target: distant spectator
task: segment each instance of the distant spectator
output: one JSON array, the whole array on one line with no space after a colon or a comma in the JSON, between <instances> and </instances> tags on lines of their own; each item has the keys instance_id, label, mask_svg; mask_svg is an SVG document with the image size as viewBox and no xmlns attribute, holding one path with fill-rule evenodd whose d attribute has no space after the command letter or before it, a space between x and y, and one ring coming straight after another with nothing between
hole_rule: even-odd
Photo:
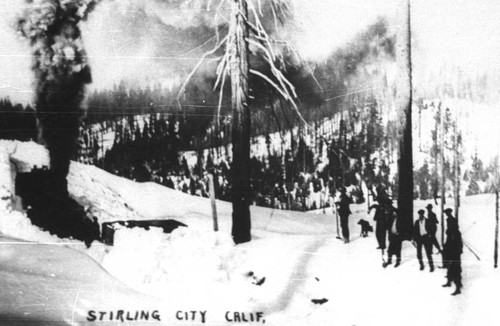
<instances>
[{"instance_id":1,"label":"distant spectator","mask_svg":"<svg viewBox=\"0 0 500 326\"><path fill-rule=\"evenodd\" d=\"M431 246L431 253L434 245L437 248L438 252L438 254L442 251L436 237L437 228L437 224L439 224L436 214L432 211L433 206L431 205L433 204L429 204L426 206L427 212L427 218L430 224L430 228Z\"/></svg>"},{"instance_id":2,"label":"distant spectator","mask_svg":"<svg viewBox=\"0 0 500 326\"><path fill-rule=\"evenodd\" d=\"M345 187L341 187L340 190L340 197L337 203L337 207L338 213L340 217L340 221L343 238L345 243L349 242L350 233L349 232L348 219L351 212L349 205L352 203L352 199L347 195Z\"/></svg>"},{"instance_id":3,"label":"distant spectator","mask_svg":"<svg viewBox=\"0 0 500 326\"><path fill-rule=\"evenodd\" d=\"M384 267L392 263L392 256L396 256L396 262L394 267L398 267L401 262L401 251L403 238L402 238L397 227L398 217L396 209L389 203L388 219L387 217L388 222L387 224L389 237L388 260L384 265Z\"/></svg>"},{"instance_id":4,"label":"distant spectator","mask_svg":"<svg viewBox=\"0 0 500 326\"><path fill-rule=\"evenodd\" d=\"M386 248L387 221L387 217L386 212L384 205L386 205L384 201L383 201L369 207L368 214L373 209L375 209L375 213L374 220L376 222L375 227L375 233L378 244L377 249L385 250Z\"/></svg>"},{"instance_id":5,"label":"distant spectator","mask_svg":"<svg viewBox=\"0 0 500 326\"><path fill-rule=\"evenodd\" d=\"M420 266L420 270L424 270L424 266L422 254L422 247L424 247L427 256L430 269L430 273L434 271L434 266L431 251L432 246L430 233L431 229L429 221L425 217L425 211L421 209L418 212L419 218L415 221L414 226L413 238L417 249L417 257L419 261Z\"/></svg>"},{"instance_id":6,"label":"distant spectator","mask_svg":"<svg viewBox=\"0 0 500 326\"><path fill-rule=\"evenodd\" d=\"M447 220L447 231L446 229L447 238L442 250L443 260L443 264L447 271L447 283L442 286L447 287L451 286L451 283L455 283L456 288L452 295L456 295L461 293L462 283L462 278L461 274L462 270L461 265L461 255L463 252L463 244L461 235L457 221L451 215L451 210L450 208L449 216Z\"/></svg>"}]
</instances>

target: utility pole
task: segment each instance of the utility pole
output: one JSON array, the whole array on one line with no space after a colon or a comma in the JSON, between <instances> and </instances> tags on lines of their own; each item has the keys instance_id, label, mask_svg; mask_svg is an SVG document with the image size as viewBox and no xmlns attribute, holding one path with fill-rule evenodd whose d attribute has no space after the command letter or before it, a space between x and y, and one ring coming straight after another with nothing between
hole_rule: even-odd
<instances>
[{"instance_id":1,"label":"utility pole","mask_svg":"<svg viewBox=\"0 0 500 326\"><path fill-rule=\"evenodd\" d=\"M419 116L418 126L419 140L419 151L422 152L422 136L421 131L422 113L422 108L419 104L419 112L418 110Z\"/></svg>"},{"instance_id":2,"label":"utility pole","mask_svg":"<svg viewBox=\"0 0 500 326\"><path fill-rule=\"evenodd\" d=\"M460 159L459 155L460 137L457 130L457 123L456 118L453 125L454 133L454 159L455 181L455 204L454 206L455 210L455 214L458 223L459 218L460 198L460 177L461 173L460 168Z\"/></svg>"},{"instance_id":3,"label":"utility pole","mask_svg":"<svg viewBox=\"0 0 500 326\"><path fill-rule=\"evenodd\" d=\"M445 117L443 108L441 107L441 103L439 103L438 107L440 115L440 140L441 144L440 145L440 152L441 174L441 200L440 205L441 211L440 215L441 219L441 243L444 244L444 216L445 194L445 157L444 153L445 149L445 143L444 120Z\"/></svg>"},{"instance_id":4,"label":"utility pole","mask_svg":"<svg viewBox=\"0 0 500 326\"><path fill-rule=\"evenodd\" d=\"M497 152L494 170L494 174L495 196L495 226L494 249L494 268L498 268L498 244L499 224L499 191L498 187L499 179L500 175L499 174L498 158L499 152L499 144L497 140Z\"/></svg>"},{"instance_id":5,"label":"utility pole","mask_svg":"<svg viewBox=\"0 0 500 326\"><path fill-rule=\"evenodd\" d=\"M498 264L498 243L499 223L499 194L498 189L499 188L495 187L495 195L496 199L495 210L496 224L495 229L495 233L494 252L494 268L497 268Z\"/></svg>"},{"instance_id":6,"label":"utility pole","mask_svg":"<svg viewBox=\"0 0 500 326\"><path fill-rule=\"evenodd\" d=\"M306 141L306 127L302 128L302 145L303 145L301 150L302 154L302 162L303 172L305 175L306 171ZM300 137L299 140L300 142Z\"/></svg>"},{"instance_id":7,"label":"utility pole","mask_svg":"<svg viewBox=\"0 0 500 326\"><path fill-rule=\"evenodd\" d=\"M211 204L214 231L216 232L219 230L218 227L218 219L216 206L215 191L214 182L214 178L213 174L209 173L208 175L209 185L209 192Z\"/></svg>"},{"instance_id":8,"label":"utility pole","mask_svg":"<svg viewBox=\"0 0 500 326\"><path fill-rule=\"evenodd\" d=\"M250 134L251 118L248 100L249 91L248 78L249 73L248 54L248 12L246 0L233 0L231 6L231 14L230 29L229 33L232 33L232 38L230 54L230 63L232 118L232 142L233 160L231 169L233 180L232 202L233 206L232 219L232 233L233 239L236 244L247 242L251 240L251 232L250 209L249 205L250 201Z\"/></svg>"},{"instance_id":9,"label":"utility pole","mask_svg":"<svg viewBox=\"0 0 500 326\"><path fill-rule=\"evenodd\" d=\"M400 158L398 162L398 207L399 213L402 218L398 218L398 229L400 229L404 239L410 239L412 234L413 224L413 162L412 129L412 70L411 47L411 13L410 0L405 0L403 9L402 24L407 28L401 28L401 32L398 36L398 44L401 40L398 53L399 59L402 64L400 79L400 86L398 97L398 117L401 122L399 145L399 153Z\"/></svg>"},{"instance_id":10,"label":"utility pole","mask_svg":"<svg viewBox=\"0 0 500 326\"><path fill-rule=\"evenodd\" d=\"M104 128L101 124L100 135L101 137L100 141L101 140L101 166L104 170L104 160L105 156L104 143Z\"/></svg>"},{"instance_id":11,"label":"utility pole","mask_svg":"<svg viewBox=\"0 0 500 326\"><path fill-rule=\"evenodd\" d=\"M338 151L338 160L341 170L341 183L343 187L345 185L344 174L344 168L342 159L341 155L343 146L343 140L342 142L343 136L343 129L345 124L344 121L343 111L343 107L341 107L340 117L339 126L339 130Z\"/></svg>"}]
</instances>

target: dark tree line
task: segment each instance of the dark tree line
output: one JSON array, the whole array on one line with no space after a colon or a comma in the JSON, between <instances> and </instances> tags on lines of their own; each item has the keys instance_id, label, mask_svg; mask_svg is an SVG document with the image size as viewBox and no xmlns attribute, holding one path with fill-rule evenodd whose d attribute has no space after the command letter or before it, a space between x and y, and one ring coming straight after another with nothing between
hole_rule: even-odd
<instances>
[{"instance_id":1,"label":"dark tree line","mask_svg":"<svg viewBox=\"0 0 500 326\"><path fill-rule=\"evenodd\" d=\"M36 114L34 109L29 105L25 106L18 104L13 104L9 98L2 98L0 101L0 139L15 139L24 141L35 140L37 136Z\"/></svg>"},{"instance_id":2,"label":"dark tree line","mask_svg":"<svg viewBox=\"0 0 500 326\"><path fill-rule=\"evenodd\" d=\"M111 149L107 151L103 159L103 165L105 169L116 174L140 181L152 181L152 170L173 171L179 167L179 163L178 156L181 143L181 135L179 123L175 116L170 116L151 114L147 120L143 121L142 129L132 115L116 124L115 140Z\"/></svg>"},{"instance_id":3,"label":"dark tree line","mask_svg":"<svg viewBox=\"0 0 500 326\"><path fill-rule=\"evenodd\" d=\"M359 202L365 201L366 195L361 192L361 181L364 181L373 194L380 185L385 189L392 189L394 180L390 180L390 171L384 145L390 141L390 136L385 132L377 103L374 99L362 109L351 108L359 113L346 120L340 120L340 129L332 131L324 126L317 126L313 132L309 133L296 129L296 133L289 133L290 141L288 146L281 145L281 151L277 152L270 149L277 144L272 144L270 135L265 136L267 150L251 158L251 179L252 197L257 204L270 205L263 197L269 196L276 183L291 190L296 181L306 191L305 179L314 177L330 187L353 186ZM170 175L202 179L205 172L213 172L217 170L229 184L217 197L226 200L230 199L232 179L227 169L222 169L212 162L222 160L231 164L229 156L224 156L215 148L210 148L207 162L203 161L204 147L196 147L196 134L188 120L183 120L181 116L157 113L142 116L130 115L107 124L97 124L82 131L81 144L89 150L80 152L80 160L94 163L115 174L139 181L154 181L167 185L166 179ZM95 127L113 130L115 136L114 143L111 149L100 160L100 130ZM195 150L198 155L198 163L191 169L180 159L185 150ZM220 129L229 131L229 121L221 121ZM252 142L258 141L256 136ZM207 142L212 145L217 142Z\"/></svg>"}]
</instances>

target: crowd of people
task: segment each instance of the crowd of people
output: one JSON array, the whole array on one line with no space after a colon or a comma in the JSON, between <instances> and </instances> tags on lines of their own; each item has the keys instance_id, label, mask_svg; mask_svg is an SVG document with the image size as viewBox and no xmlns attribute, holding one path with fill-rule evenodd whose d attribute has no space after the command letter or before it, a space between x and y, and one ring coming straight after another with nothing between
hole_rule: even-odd
<instances>
[{"instance_id":1,"label":"crowd of people","mask_svg":"<svg viewBox=\"0 0 500 326\"><path fill-rule=\"evenodd\" d=\"M442 254L442 267L446 269L447 282L442 287L448 287L455 283L455 290L452 295L460 294L462 286L461 267L461 255L463 251L463 242L457 219L453 215L453 211L450 207L444 210L446 217L446 240L441 248L436 237L437 228L439 223L432 204L428 204L426 208L427 212L422 208L417 211L418 216L413 225L410 237L416 249L416 254L421 270L425 269L423 250L425 253L430 272L434 272L433 248L437 248L437 254ZM402 242L409 239L403 236L398 223L398 210L393 206L392 201L385 192L381 190L376 198L377 203L369 207L368 213L375 208L374 220L375 224L375 234L378 245L377 249L382 249L382 256L387 248L387 260L383 264L384 268L392 264L392 257L397 258L394 267L398 267L401 263L401 256ZM340 216L342 233L345 242L349 242L349 232L346 221L350 212L349 201L346 197L337 203L337 210Z\"/></svg>"},{"instance_id":2,"label":"crowd of people","mask_svg":"<svg viewBox=\"0 0 500 326\"><path fill-rule=\"evenodd\" d=\"M421 270L425 270L424 253L431 273L435 270L433 255L433 248L437 248L437 254L442 254L443 267L447 269L448 282L443 286L447 287L454 283L456 288L452 295L460 294L462 286L460 258L463 246L458 225L450 208L444 211L447 215L447 239L441 248L436 236L439 223L430 203L425 207L427 211L420 209L409 236L401 232L400 227L398 209L393 206L393 202L383 185L379 185L374 196L375 203L369 207L368 214L374 209L375 234L378 245L377 249L382 250L382 255L387 249L387 259L383 264L384 268L391 265L394 257L395 261L394 268L401 264L402 241L411 239L416 249L416 254ZM340 220L341 239L348 244L350 237L349 226L350 204L362 202L363 197L358 195L359 187L353 186L348 187L338 186L333 178L322 172L299 172L285 178L280 166L266 166L263 161L253 157L252 163L250 204L277 209L304 211L331 207ZM230 164L223 160L217 164L200 162L193 167L188 167L185 158L181 164L164 166L160 164L144 164L138 168L132 166L125 177L139 181L153 181L173 189L196 196L210 197L209 174L213 175L213 185L216 199L232 201Z\"/></svg>"}]
</instances>

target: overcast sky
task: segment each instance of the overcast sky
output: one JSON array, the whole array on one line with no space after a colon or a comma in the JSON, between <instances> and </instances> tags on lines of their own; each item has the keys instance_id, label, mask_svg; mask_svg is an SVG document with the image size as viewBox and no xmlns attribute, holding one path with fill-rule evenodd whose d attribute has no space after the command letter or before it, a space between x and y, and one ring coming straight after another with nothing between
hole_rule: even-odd
<instances>
[{"instance_id":1,"label":"overcast sky","mask_svg":"<svg viewBox=\"0 0 500 326\"><path fill-rule=\"evenodd\" d=\"M87 23L82 26L84 40L91 65L93 77L93 88L110 88L122 78L132 78L158 80L167 83L173 79L176 68L193 66L201 52L198 46L209 40L210 35L197 34L190 40L184 35L177 35L165 26L169 24L181 28L203 24L188 10L169 10L150 1L130 0L115 0L109 3L104 0L96 9ZM444 65L460 65L464 70L481 71L500 69L500 2L496 0L413 0L412 11L415 70L438 69ZM395 1L381 0L294 0L297 10L293 36L301 53L310 60L321 60L335 49L343 45L364 28L375 21L378 16L386 16L389 22L395 22L400 8ZM25 41L17 37L12 26L24 0L2 0L3 7L0 12L4 18L0 20L0 96L9 95L13 100L27 102L31 96L30 51Z\"/></svg>"}]
</instances>

